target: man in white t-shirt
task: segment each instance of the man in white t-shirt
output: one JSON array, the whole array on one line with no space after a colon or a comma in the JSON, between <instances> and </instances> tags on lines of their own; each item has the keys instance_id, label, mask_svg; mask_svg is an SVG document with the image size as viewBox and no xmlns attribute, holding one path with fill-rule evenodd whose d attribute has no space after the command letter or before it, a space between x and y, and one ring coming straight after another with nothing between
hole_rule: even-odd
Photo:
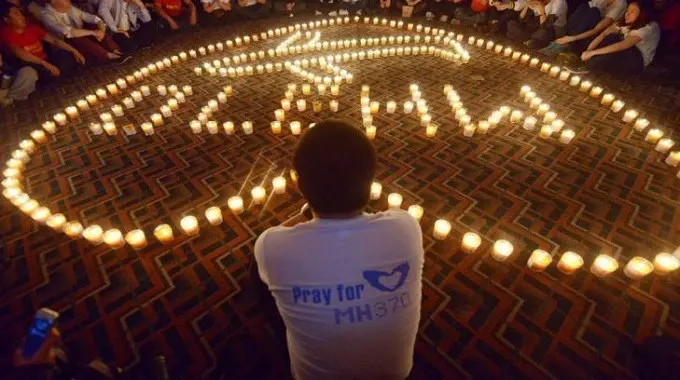
<instances>
[{"instance_id":1,"label":"man in white t-shirt","mask_svg":"<svg viewBox=\"0 0 680 380\"><path fill-rule=\"evenodd\" d=\"M376 166L376 155L373 145L360 130L340 121L325 121L306 131L300 140L294 156L293 165L298 175L298 186L315 216L311 221L291 227L273 227L262 233L255 245L255 257L260 278L268 285L285 325L293 375L298 380L315 379L403 379L409 374L413 361L413 352L420 315L422 270L424 259L421 230L415 218L403 211L390 211L373 214L365 214Z\"/></svg>"},{"instance_id":2,"label":"man in white t-shirt","mask_svg":"<svg viewBox=\"0 0 680 380\"><path fill-rule=\"evenodd\" d=\"M566 0L528 0L525 6L520 12L519 19L508 22L507 30L507 34L510 39L523 43L528 47L534 49L539 49L545 47L557 36L561 36L564 32L564 28L566 24L568 7Z\"/></svg>"}]
</instances>

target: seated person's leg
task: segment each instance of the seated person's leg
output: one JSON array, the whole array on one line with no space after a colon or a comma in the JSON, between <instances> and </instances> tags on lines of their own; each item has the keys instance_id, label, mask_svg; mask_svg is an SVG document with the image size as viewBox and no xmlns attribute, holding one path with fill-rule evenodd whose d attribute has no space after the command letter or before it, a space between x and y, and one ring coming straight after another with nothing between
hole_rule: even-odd
<instances>
[{"instance_id":1,"label":"seated person's leg","mask_svg":"<svg viewBox=\"0 0 680 380\"><path fill-rule=\"evenodd\" d=\"M132 37L132 32L128 32L128 35L130 35L130 38L121 33L114 33L112 36L113 41L119 46L122 52L126 54L131 54L136 51L138 47L136 43Z\"/></svg>"},{"instance_id":2,"label":"seated person's leg","mask_svg":"<svg viewBox=\"0 0 680 380\"><path fill-rule=\"evenodd\" d=\"M540 28L532 34L528 43L528 46L533 49L538 49L542 48L546 46L555 39L556 35L555 28L549 27L545 28Z\"/></svg>"},{"instance_id":3,"label":"seated person's leg","mask_svg":"<svg viewBox=\"0 0 680 380\"><path fill-rule=\"evenodd\" d=\"M105 49L97 40L89 36L87 37L80 37L68 39L67 42L83 54L88 61L100 63L107 62L110 60L109 55L110 52ZM54 52L60 54L61 50Z\"/></svg>"},{"instance_id":4,"label":"seated person's leg","mask_svg":"<svg viewBox=\"0 0 680 380\"><path fill-rule=\"evenodd\" d=\"M34 92L39 76L38 71L29 66L22 66L16 73L6 96L14 101L21 101L27 99L30 94Z\"/></svg>"},{"instance_id":5,"label":"seated person's leg","mask_svg":"<svg viewBox=\"0 0 680 380\"><path fill-rule=\"evenodd\" d=\"M641 52L634 45L628 49L609 54L595 56L586 62L589 69L594 71L611 72L622 74L638 74L643 72L644 68L644 61ZM609 35L604 39L599 48L608 46L621 41L621 37L617 35Z\"/></svg>"},{"instance_id":6,"label":"seated person's leg","mask_svg":"<svg viewBox=\"0 0 680 380\"><path fill-rule=\"evenodd\" d=\"M566 35L577 35L592 29L603 19L598 8L594 7L590 7L587 3L581 5L575 12L575 13L568 18L566 29Z\"/></svg>"},{"instance_id":7,"label":"seated person's leg","mask_svg":"<svg viewBox=\"0 0 680 380\"><path fill-rule=\"evenodd\" d=\"M47 53L48 57L47 61L57 67L61 71L60 77L67 77L76 73L79 68L81 67L75 59L72 53L59 49L50 49ZM44 73L39 70L39 79L42 83L44 79L48 81L51 77L48 73ZM83 56L85 52L80 51Z\"/></svg>"},{"instance_id":8,"label":"seated person's leg","mask_svg":"<svg viewBox=\"0 0 680 380\"><path fill-rule=\"evenodd\" d=\"M518 42L523 42L527 40L531 37L531 33L528 27L528 25L521 20L510 20L507 25L507 37L512 40Z\"/></svg>"},{"instance_id":9,"label":"seated person's leg","mask_svg":"<svg viewBox=\"0 0 680 380\"><path fill-rule=\"evenodd\" d=\"M155 42L157 36L158 30L157 24L153 20L148 22L140 24L137 30L133 31L131 35L133 39L139 47L147 47L152 46Z\"/></svg>"}]
</instances>

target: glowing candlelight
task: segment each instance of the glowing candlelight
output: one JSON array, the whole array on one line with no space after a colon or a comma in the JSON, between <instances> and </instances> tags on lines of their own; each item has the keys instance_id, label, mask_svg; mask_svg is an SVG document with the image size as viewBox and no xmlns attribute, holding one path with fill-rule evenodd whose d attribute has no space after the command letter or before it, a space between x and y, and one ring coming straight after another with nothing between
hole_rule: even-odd
<instances>
[{"instance_id":1,"label":"glowing candlelight","mask_svg":"<svg viewBox=\"0 0 680 380\"><path fill-rule=\"evenodd\" d=\"M620 100L617 100L613 102L612 103L610 108L613 112L617 113L622 110L625 104L624 102Z\"/></svg>"},{"instance_id":2,"label":"glowing candlelight","mask_svg":"<svg viewBox=\"0 0 680 380\"><path fill-rule=\"evenodd\" d=\"M45 224L56 231L62 231L64 225L66 221L66 219L64 215L60 213L55 214L51 215L46 219Z\"/></svg>"},{"instance_id":3,"label":"glowing candlelight","mask_svg":"<svg viewBox=\"0 0 680 380\"><path fill-rule=\"evenodd\" d=\"M614 95L610 93L608 93L603 95L601 100L601 104L609 106L610 105L611 105L614 100ZM592 95L592 92L591 93Z\"/></svg>"},{"instance_id":4,"label":"glowing candlelight","mask_svg":"<svg viewBox=\"0 0 680 380\"><path fill-rule=\"evenodd\" d=\"M143 248L147 246L147 240L144 232L140 229L136 229L127 233L125 237L125 241L133 248L138 250ZM118 231L117 233L113 232L117 236L121 232L117 230L110 230L106 232L108 234L112 231ZM120 248L125 243L119 242L116 244L120 244ZM115 246L111 248L116 248ZM107 244L112 245L108 243L108 241ZM105 239L106 241L106 234Z\"/></svg>"},{"instance_id":5,"label":"glowing candlelight","mask_svg":"<svg viewBox=\"0 0 680 380\"><path fill-rule=\"evenodd\" d=\"M301 123L298 121L292 121L290 124L290 129L292 134L295 135L299 135L301 132Z\"/></svg>"},{"instance_id":6,"label":"glowing candlelight","mask_svg":"<svg viewBox=\"0 0 680 380\"><path fill-rule=\"evenodd\" d=\"M467 124L465 125L464 126L463 134L465 137L469 137L473 136L476 129L476 126L472 124ZM469 118L470 117L466 115L466 117L467 117Z\"/></svg>"},{"instance_id":7,"label":"glowing candlelight","mask_svg":"<svg viewBox=\"0 0 680 380\"><path fill-rule=\"evenodd\" d=\"M493 249L491 255L495 260L500 261L504 261L513 253L514 247L509 241L501 239L502 240L497 240L494 244Z\"/></svg>"},{"instance_id":8,"label":"glowing candlelight","mask_svg":"<svg viewBox=\"0 0 680 380\"><path fill-rule=\"evenodd\" d=\"M72 239L76 239L80 237L82 235L83 231L83 227L81 223L77 221L69 221L69 222L64 223L63 230L66 235Z\"/></svg>"},{"instance_id":9,"label":"glowing candlelight","mask_svg":"<svg viewBox=\"0 0 680 380\"><path fill-rule=\"evenodd\" d=\"M654 269L654 265L648 260L644 258L640 257L633 257L626 265L624 268L624 273L630 278L635 280L640 279L651 273Z\"/></svg>"},{"instance_id":10,"label":"glowing candlelight","mask_svg":"<svg viewBox=\"0 0 680 380\"><path fill-rule=\"evenodd\" d=\"M99 135L103 133L104 132L102 127L101 124L97 123L91 123L89 126L90 131L95 135Z\"/></svg>"},{"instance_id":11,"label":"glowing candlelight","mask_svg":"<svg viewBox=\"0 0 680 380\"><path fill-rule=\"evenodd\" d=\"M645 138L645 141L655 144L664 134L661 130L657 128L652 128L654 129L649 130Z\"/></svg>"},{"instance_id":12,"label":"glowing candlelight","mask_svg":"<svg viewBox=\"0 0 680 380\"><path fill-rule=\"evenodd\" d=\"M461 245L461 249L466 253L470 254L475 252L481 244L481 237L477 234L473 232L468 232L463 235Z\"/></svg>"},{"instance_id":13,"label":"glowing candlelight","mask_svg":"<svg viewBox=\"0 0 680 380\"><path fill-rule=\"evenodd\" d=\"M195 235L199 233L199 230L198 221L196 217L190 215L183 217L180 221L180 225L185 234L191 236Z\"/></svg>"},{"instance_id":14,"label":"glowing candlelight","mask_svg":"<svg viewBox=\"0 0 680 380\"><path fill-rule=\"evenodd\" d=\"M402 195L398 193L390 193L388 196L388 207L394 209L400 208L402 203L403 199Z\"/></svg>"},{"instance_id":15,"label":"glowing candlelight","mask_svg":"<svg viewBox=\"0 0 680 380\"><path fill-rule=\"evenodd\" d=\"M564 81L565 81L569 78L570 74L568 71L561 71L559 75L559 80Z\"/></svg>"},{"instance_id":16,"label":"glowing candlelight","mask_svg":"<svg viewBox=\"0 0 680 380\"><path fill-rule=\"evenodd\" d=\"M552 124L556 119L556 113L552 111L545 112L545 113L543 121L544 123L548 123Z\"/></svg>"},{"instance_id":17,"label":"glowing candlelight","mask_svg":"<svg viewBox=\"0 0 680 380\"><path fill-rule=\"evenodd\" d=\"M530 67L537 67L539 62L539 59L537 58L532 58L530 61Z\"/></svg>"},{"instance_id":18,"label":"glowing candlelight","mask_svg":"<svg viewBox=\"0 0 680 380\"><path fill-rule=\"evenodd\" d=\"M375 114L379 111L380 103L377 101L371 101L370 104L370 112L371 114Z\"/></svg>"},{"instance_id":19,"label":"glowing candlelight","mask_svg":"<svg viewBox=\"0 0 680 380\"><path fill-rule=\"evenodd\" d=\"M451 230L451 223L446 220L442 219L438 219L435 223L434 226L433 235L435 239L439 240L443 240L447 237Z\"/></svg>"},{"instance_id":20,"label":"glowing candlelight","mask_svg":"<svg viewBox=\"0 0 680 380\"><path fill-rule=\"evenodd\" d=\"M227 135L231 135L235 133L235 126L233 122L229 121L223 123L223 128L224 130Z\"/></svg>"},{"instance_id":21,"label":"glowing candlelight","mask_svg":"<svg viewBox=\"0 0 680 380\"><path fill-rule=\"evenodd\" d=\"M424 211L422 207L418 205L410 205L407 212L417 220L420 221L424 213Z\"/></svg>"},{"instance_id":22,"label":"glowing candlelight","mask_svg":"<svg viewBox=\"0 0 680 380\"><path fill-rule=\"evenodd\" d=\"M668 152L674 145L676 143L672 140L668 138L664 138L659 140L655 148L656 152L664 153Z\"/></svg>"},{"instance_id":23,"label":"glowing candlelight","mask_svg":"<svg viewBox=\"0 0 680 380\"><path fill-rule=\"evenodd\" d=\"M560 136L559 141L564 144L569 144L574 137L576 133L572 130L568 129L563 131L562 132Z\"/></svg>"},{"instance_id":24,"label":"glowing candlelight","mask_svg":"<svg viewBox=\"0 0 680 380\"><path fill-rule=\"evenodd\" d=\"M253 132L253 123L250 121L246 121L242 123L242 128L245 134L248 135L252 134Z\"/></svg>"},{"instance_id":25,"label":"glowing candlelight","mask_svg":"<svg viewBox=\"0 0 680 380\"><path fill-rule=\"evenodd\" d=\"M579 91L584 92L588 92L592 86L592 83L589 81L584 81L580 83Z\"/></svg>"},{"instance_id":26,"label":"glowing candlelight","mask_svg":"<svg viewBox=\"0 0 680 380\"><path fill-rule=\"evenodd\" d=\"M381 196L382 190L382 186L380 183L376 182L372 182L370 192L370 199L372 200L376 200L380 198Z\"/></svg>"},{"instance_id":27,"label":"glowing candlelight","mask_svg":"<svg viewBox=\"0 0 680 380\"><path fill-rule=\"evenodd\" d=\"M541 66L540 71L544 73L547 73L550 69L551 65L548 63L542 63Z\"/></svg>"},{"instance_id":28,"label":"glowing candlelight","mask_svg":"<svg viewBox=\"0 0 680 380\"><path fill-rule=\"evenodd\" d=\"M597 256L590 269L591 273L599 277L603 277L617 270L619 265L617 261L612 257L605 254L601 254Z\"/></svg>"},{"instance_id":29,"label":"glowing candlelight","mask_svg":"<svg viewBox=\"0 0 680 380\"><path fill-rule=\"evenodd\" d=\"M206 219L208 220L211 225L215 226L220 224L223 222L223 218L222 213L219 207L215 206L213 206L206 209L205 214Z\"/></svg>"},{"instance_id":30,"label":"glowing candlelight","mask_svg":"<svg viewBox=\"0 0 680 380\"><path fill-rule=\"evenodd\" d=\"M32 138L38 143L46 143L48 140L44 131L42 130L35 130L30 133L31 138Z\"/></svg>"},{"instance_id":31,"label":"glowing candlelight","mask_svg":"<svg viewBox=\"0 0 680 380\"><path fill-rule=\"evenodd\" d=\"M273 188L273 192L276 194L281 194L285 193L286 189L286 181L285 177L281 176L277 176L279 177L275 177L272 181Z\"/></svg>"},{"instance_id":32,"label":"glowing candlelight","mask_svg":"<svg viewBox=\"0 0 680 380\"><path fill-rule=\"evenodd\" d=\"M550 108L549 104L543 103L539 105L537 111L536 110L537 115L541 116L546 114Z\"/></svg>"},{"instance_id":33,"label":"glowing candlelight","mask_svg":"<svg viewBox=\"0 0 680 380\"><path fill-rule=\"evenodd\" d=\"M332 112L336 112L338 111L339 103L337 100L331 100L329 103L329 107Z\"/></svg>"},{"instance_id":34,"label":"glowing candlelight","mask_svg":"<svg viewBox=\"0 0 680 380\"><path fill-rule=\"evenodd\" d=\"M151 115L151 120L155 127L156 126L160 126L164 124L163 118L161 114L156 113Z\"/></svg>"},{"instance_id":35,"label":"glowing candlelight","mask_svg":"<svg viewBox=\"0 0 680 380\"><path fill-rule=\"evenodd\" d=\"M76 119L79 115L78 108L74 106L70 106L65 108L65 112L68 116L68 117L72 119ZM87 104L85 101L85 105L87 106Z\"/></svg>"},{"instance_id":36,"label":"glowing candlelight","mask_svg":"<svg viewBox=\"0 0 680 380\"><path fill-rule=\"evenodd\" d=\"M560 71L560 68L555 66L554 66L549 69L549 75L552 77L557 77Z\"/></svg>"},{"instance_id":37,"label":"glowing candlelight","mask_svg":"<svg viewBox=\"0 0 680 380\"><path fill-rule=\"evenodd\" d=\"M251 195L253 199L253 203L257 205L263 203L265 199L266 195L266 191L263 187L259 186L255 186L251 191Z\"/></svg>"},{"instance_id":38,"label":"glowing candlelight","mask_svg":"<svg viewBox=\"0 0 680 380\"><path fill-rule=\"evenodd\" d=\"M117 133L117 129L114 123L112 122L108 122L103 124L103 128L105 132L109 135L116 135Z\"/></svg>"},{"instance_id":39,"label":"glowing candlelight","mask_svg":"<svg viewBox=\"0 0 680 380\"><path fill-rule=\"evenodd\" d=\"M270 125L272 133L276 134L280 134L282 129L281 127L281 123L278 121L272 121Z\"/></svg>"},{"instance_id":40,"label":"glowing candlelight","mask_svg":"<svg viewBox=\"0 0 680 380\"><path fill-rule=\"evenodd\" d=\"M599 97L603 90L602 87L596 86L591 89L590 94L591 97L595 98Z\"/></svg>"},{"instance_id":41,"label":"glowing candlelight","mask_svg":"<svg viewBox=\"0 0 680 380\"><path fill-rule=\"evenodd\" d=\"M281 108L285 111L291 110L290 109L291 104L289 99L282 99L281 102Z\"/></svg>"},{"instance_id":42,"label":"glowing candlelight","mask_svg":"<svg viewBox=\"0 0 680 380\"><path fill-rule=\"evenodd\" d=\"M552 134L553 131L551 126L549 125L543 125L540 130L539 133L539 137L544 138L549 138Z\"/></svg>"},{"instance_id":43,"label":"glowing candlelight","mask_svg":"<svg viewBox=\"0 0 680 380\"><path fill-rule=\"evenodd\" d=\"M634 128L635 130L639 132L643 131L644 129L648 127L650 123L649 122L647 119L638 119L635 121Z\"/></svg>"},{"instance_id":44,"label":"glowing candlelight","mask_svg":"<svg viewBox=\"0 0 680 380\"><path fill-rule=\"evenodd\" d=\"M410 101L405 101L403 105L403 109L405 114L409 114L412 112L414 107L414 103Z\"/></svg>"},{"instance_id":45,"label":"glowing candlelight","mask_svg":"<svg viewBox=\"0 0 680 380\"><path fill-rule=\"evenodd\" d=\"M549 253L545 251L540 249L535 249L532 253L526 265L531 269L535 271L541 271L545 269L552 261L552 257Z\"/></svg>"},{"instance_id":46,"label":"glowing candlelight","mask_svg":"<svg viewBox=\"0 0 680 380\"><path fill-rule=\"evenodd\" d=\"M570 86L575 87L580 83L581 78L578 76L572 76L569 82Z\"/></svg>"},{"instance_id":47,"label":"glowing candlelight","mask_svg":"<svg viewBox=\"0 0 680 380\"><path fill-rule=\"evenodd\" d=\"M95 105L98 101L97 95L91 94L90 94L85 97L85 98L89 105Z\"/></svg>"},{"instance_id":48,"label":"glowing candlelight","mask_svg":"<svg viewBox=\"0 0 680 380\"><path fill-rule=\"evenodd\" d=\"M421 116L421 126L426 127L431 123L431 115L427 114L425 114Z\"/></svg>"},{"instance_id":49,"label":"glowing candlelight","mask_svg":"<svg viewBox=\"0 0 680 380\"><path fill-rule=\"evenodd\" d=\"M665 163L669 165L674 167L678 165L680 162L680 151L675 151L670 153L668 157L665 159Z\"/></svg>"},{"instance_id":50,"label":"glowing candlelight","mask_svg":"<svg viewBox=\"0 0 680 380\"><path fill-rule=\"evenodd\" d=\"M172 111L170 107L166 105L164 105L160 107L160 111L163 117L171 117L172 115ZM156 123L153 119L153 114L152 117L152 121L154 121L154 125ZM161 120L162 122L162 117Z\"/></svg>"},{"instance_id":51,"label":"glowing candlelight","mask_svg":"<svg viewBox=\"0 0 680 380\"><path fill-rule=\"evenodd\" d=\"M39 223L45 223L46 219L51 215L50 211L47 207L41 206L39 207L38 207L30 213L31 218L35 221Z\"/></svg>"},{"instance_id":52,"label":"glowing candlelight","mask_svg":"<svg viewBox=\"0 0 680 380\"><path fill-rule=\"evenodd\" d=\"M519 122L522 118L523 116L523 112L519 110L513 110L510 116L510 121L515 124Z\"/></svg>"},{"instance_id":53,"label":"glowing candlelight","mask_svg":"<svg viewBox=\"0 0 680 380\"><path fill-rule=\"evenodd\" d=\"M233 196L228 199L228 206L231 211L236 215L237 215L241 214L244 210L244 204L243 199L239 196Z\"/></svg>"},{"instance_id":54,"label":"glowing candlelight","mask_svg":"<svg viewBox=\"0 0 680 380\"><path fill-rule=\"evenodd\" d=\"M111 107L111 111L112 111L114 115L118 117L123 116L124 110L123 112L123 107L120 105L116 104Z\"/></svg>"},{"instance_id":55,"label":"glowing candlelight","mask_svg":"<svg viewBox=\"0 0 680 380\"><path fill-rule=\"evenodd\" d=\"M65 114L61 113L58 113L54 115L53 118L57 125L62 126L66 125L67 121L67 118Z\"/></svg>"},{"instance_id":56,"label":"glowing candlelight","mask_svg":"<svg viewBox=\"0 0 680 380\"><path fill-rule=\"evenodd\" d=\"M656 273L660 275L665 275L676 270L680 267L680 259L674 255L665 252L661 252L656 255L654 259L654 268Z\"/></svg>"},{"instance_id":57,"label":"glowing candlelight","mask_svg":"<svg viewBox=\"0 0 680 380\"><path fill-rule=\"evenodd\" d=\"M434 124L429 124L426 128L426 132L425 132L427 137L433 137L435 136L438 129L438 125Z\"/></svg>"}]
</instances>

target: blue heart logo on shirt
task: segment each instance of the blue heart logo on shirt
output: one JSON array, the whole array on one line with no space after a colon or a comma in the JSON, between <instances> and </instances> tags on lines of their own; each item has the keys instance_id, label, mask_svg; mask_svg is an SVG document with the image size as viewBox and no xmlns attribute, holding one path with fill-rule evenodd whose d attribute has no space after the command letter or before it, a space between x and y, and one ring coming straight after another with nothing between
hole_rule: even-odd
<instances>
[{"instance_id":1,"label":"blue heart logo on shirt","mask_svg":"<svg viewBox=\"0 0 680 380\"><path fill-rule=\"evenodd\" d=\"M404 283L407 277L410 267L407 261L395 267L391 272L372 270L367 270L363 272L363 276L369 283L373 287L381 291L392 292L400 288Z\"/></svg>"}]
</instances>

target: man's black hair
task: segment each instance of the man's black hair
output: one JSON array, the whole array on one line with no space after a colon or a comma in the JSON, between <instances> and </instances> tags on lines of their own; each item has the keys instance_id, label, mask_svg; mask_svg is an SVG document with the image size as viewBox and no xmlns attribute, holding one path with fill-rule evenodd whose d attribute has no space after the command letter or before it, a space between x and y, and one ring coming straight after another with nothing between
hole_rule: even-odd
<instances>
[{"instance_id":1,"label":"man's black hair","mask_svg":"<svg viewBox=\"0 0 680 380\"><path fill-rule=\"evenodd\" d=\"M315 212L322 214L338 214L355 212L363 209L369 201L371 184L375 175L376 167L376 153L373 145L362 131L345 122L337 120L329 120L320 123L305 132L298 143L293 160L293 165L299 176L298 183L299 188Z\"/></svg>"},{"instance_id":2,"label":"man's black hair","mask_svg":"<svg viewBox=\"0 0 680 380\"><path fill-rule=\"evenodd\" d=\"M8 1L4 0L0 0L0 20L4 20L8 15L10 11L13 7L16 7L16 5L11 3Z\"/></svg>"}]
</instances>

